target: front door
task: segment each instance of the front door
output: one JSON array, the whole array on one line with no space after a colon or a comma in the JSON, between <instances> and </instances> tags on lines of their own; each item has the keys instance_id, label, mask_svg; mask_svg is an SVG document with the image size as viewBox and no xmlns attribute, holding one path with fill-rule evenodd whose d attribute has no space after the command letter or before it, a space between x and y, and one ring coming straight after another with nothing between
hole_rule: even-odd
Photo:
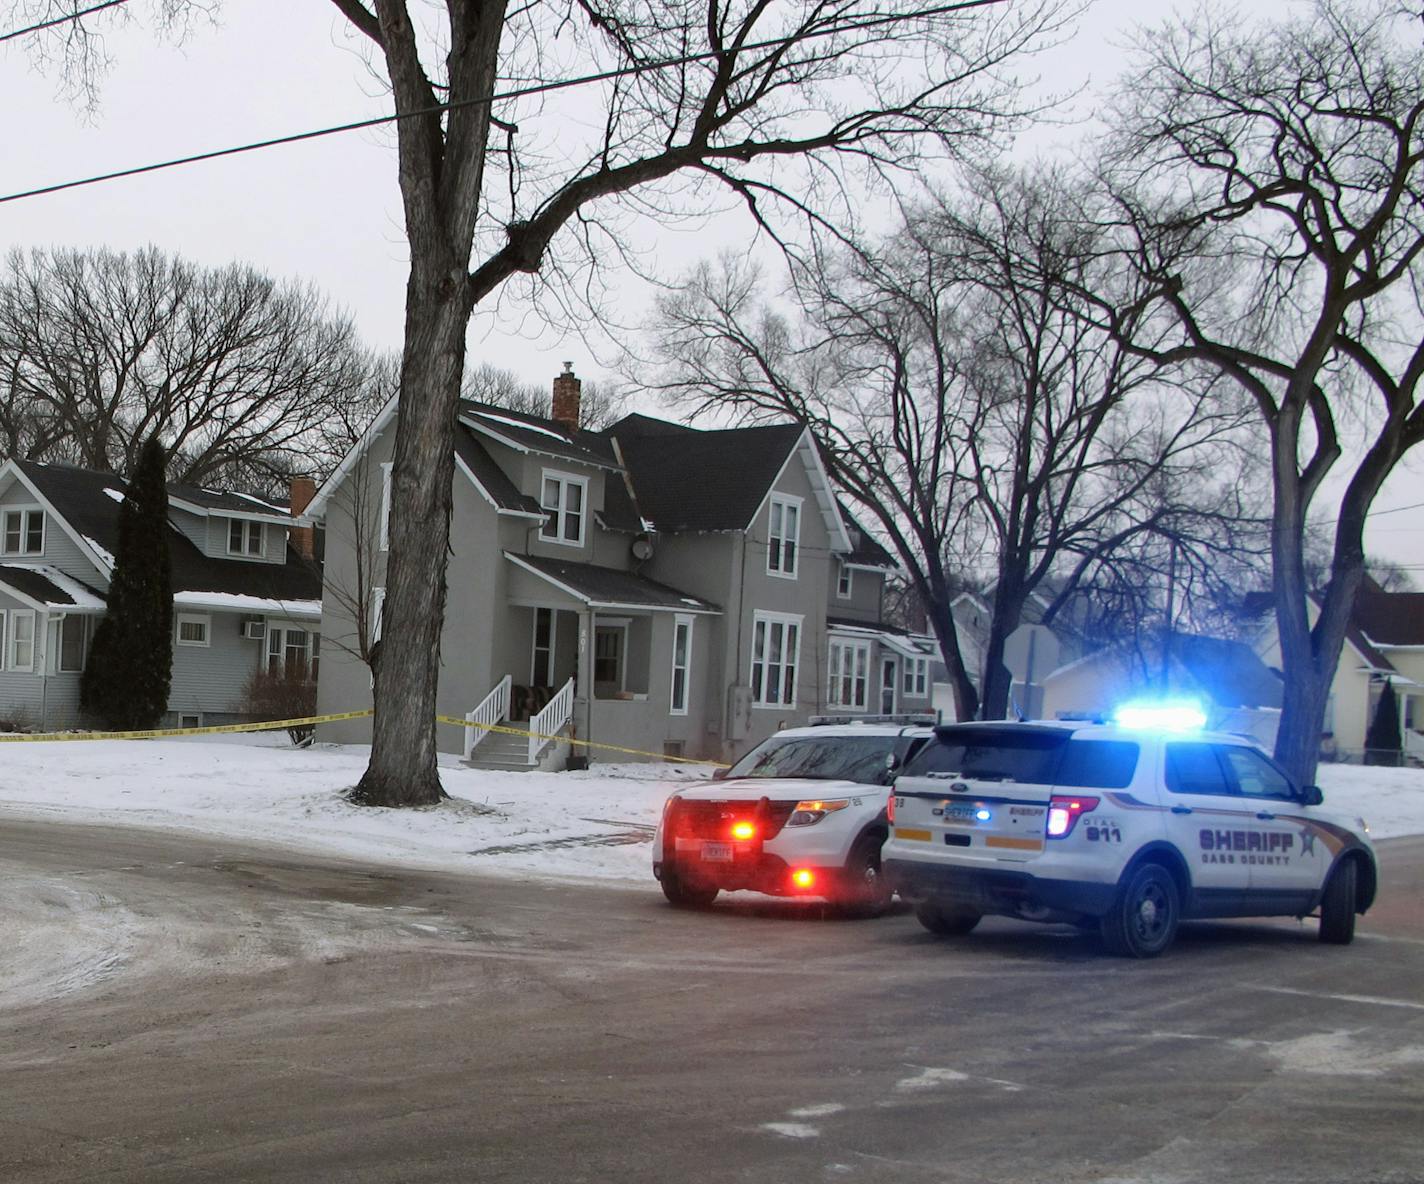
<instances>
[{"instance_id":1,"label":"front door","mask_svg":"<svg viewBox=\"0 0 1424 1184\"><path fill-rule=\"evenodd\" d=\"M622 625L613 626L597 625L595 629L593 671L596 697L612 697L624 690L625 681L624 674L626 627Z\"/></svg>"},{"instance_id":2,"label":"front door","mask_svg":"<svg viewBox=\"0 0 1424 1184\"><path fill-rule=\"evenodd\" d=\"M1285 774L1262 754L1245 746L1221 746L1223 758L1248 817L1247 824L1255 833L1246 852L1252 895L1266 904L1288 909L1306 903L1310 894L1321 887L1333 856L1317 828L1303 817L1304 809Z\"/></svg>"},{"instance_id":3,"label":"front door","mask_svg":"<svg viewBox=\"0 0 1424 1184\"><path fill-rule=\"evenodd\" d=\"M888 715L895 714L897 710L899 662L895 656L886 655L882 657L880 713Z\"/></svg>"}]
</instances>

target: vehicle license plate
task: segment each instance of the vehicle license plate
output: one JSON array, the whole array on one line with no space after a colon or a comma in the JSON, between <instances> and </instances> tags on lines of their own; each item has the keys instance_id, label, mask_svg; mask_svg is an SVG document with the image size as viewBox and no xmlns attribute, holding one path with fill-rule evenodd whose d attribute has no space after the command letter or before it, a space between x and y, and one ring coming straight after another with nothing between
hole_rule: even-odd
<instances>
[{"instance_id":1,"label":"vehicle license plate","mask_svg":"<svg viewBox=\"0 0 1424 1184\"><path fill-rule=\"evenodd\" d=\"M703 861L714 862L731 862L733 858L733 847L731 843L707 841L702 844L701 857Z\"/></svg>"}]
</instances>

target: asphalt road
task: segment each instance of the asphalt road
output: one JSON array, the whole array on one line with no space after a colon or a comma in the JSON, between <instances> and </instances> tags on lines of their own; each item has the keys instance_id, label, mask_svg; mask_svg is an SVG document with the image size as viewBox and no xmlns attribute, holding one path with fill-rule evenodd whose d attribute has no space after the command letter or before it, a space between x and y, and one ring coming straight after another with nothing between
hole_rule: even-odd
<instances>
[{"instance_id":1,"label":"asphalt road","mask_svg":"<svg viewBox=\"0 0 1424 1184\"><path fill-rule=\"evenodd\" d=\"M1383 899L1350 948L1318 945L1313 922L1191 924L1167 958L1145 964L1111 960L1075 931L990 920L968 939L933 939L906 913L874 921L840 921L807 906L723 902L706 915L673 912L656 891L574 887L363 868L192 837L0 820L0 1022L0 1181L561 1182L697 1181L1096 1182L1424 1182L1424 840L1385 843Z\"/></svg>"}]
</instances>

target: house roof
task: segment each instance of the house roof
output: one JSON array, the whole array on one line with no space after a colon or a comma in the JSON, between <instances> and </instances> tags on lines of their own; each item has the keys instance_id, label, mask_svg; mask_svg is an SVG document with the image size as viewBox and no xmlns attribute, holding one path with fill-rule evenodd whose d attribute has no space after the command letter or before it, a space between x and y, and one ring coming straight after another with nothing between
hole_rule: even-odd
<instances>
[{"instance_id":1,"label":"house roof","mask_svg":"<svg viewBox=\"0 0 1424 1184\"><path fill-rule=\"evenodd\" d=\"M475 431L519 450L572 460L602 468L621 468L610 439L603 434L570 428L561 422L470 400L460 400L460 414L463 422Z\"/></svg>"},{"instance_id":2,"label":"house roof","mask_svg":"<svg viewBox=\"0 0 1424 1184\"><path fill-rule=\"evenodd\" d=\"M284 564L208 557L171 523L168 537L175 597L188 592L253 597L269 601L294 602L321 601L321 569L288 547ZM85 539L107 564L117 550L119 511L125 484L122 478L72 466L16 460L17 467L68 525Z\"/></svg>"},{"instance_id":3,"label":"house roof","mask_svg":"<svg viewBox=\"0 0 1424 1184\"><path fill-rule=\"evenodd\" d=\"M468 426L462 424L457 428L455 448L456 454L480 488L494 504L497 510L530 514L543 518L543 512L536 500L521 493L511 480L492 458L477 436Z\"/></svg>"},{"instance_id":4,"label":"house roof","mask_svg":"<svg viewBox=\"0 0 1424 1184\"><path fill-rule=\"evenodd\" d=\"M291 517L288 504L274 502L248 494L231 491L215 490L197 486L169 482L167 488L171 501L182 502L201 510L215 512L221 515L251 515L269 518L286 519Z\"/></svg>"},{"instance_id":5,"label":"house roof","mask_svg":"<svg viewBox=\"0 0 1424 1184\"><path fill-rule=\"evenodd\" d=\"M837 499L838 508L847 525L852 549L843 559L847 565L887 570L897 570L898 566L892 556L874 537L867 533L856 518L852 515L843 502Z\"/></svg>"},{"instance_id":6,"label":"house roof","mask_svg":"<svg viewBox=\"0 0 1424 1184\"><path fill-rule=\"evenodd\" d=\"M1353 621L1376 646L1424 646L1424 593L1387 592L1377 586L1365 586L1357 595L1353 615Z\"/></svg>"},{"instance_id":7,"label":"house roof","mask_svg":"<svg viewBox=\"0 0 1424 1184\"><path fill-rule=\"evenodd\" d=\"M1357 596L1357 602L1346 628L1346 640L1358 653L1368 669L1383 672L1394 672L1395 668L1389 660L1372 642L1361 627L1358 620L1359 604ZM1249 592L1243 599L1243 611L1248 618L1264 617L1273 612L1274 602L1272 594L1268 592Z\"/></svg>"},{"instance_id":8,"label":"house roof","mask_svg":"<svg viewBox=\"0 0 1424 1184\"><path fill-rule=\"evenodd\" d=\"M912 633L904 629L886 624L878 624L852 619L827 616L828 632L837 636L862 637L878 640L881 644L907 657L938 659L939 653L935 639L927 634Z\"/></svg>"},{"instance_id":9,"label":"house roof","mask_svg":"<svg viewBox=\"0 0 1424 1184\"><path fill-rule=\"evenodd\" d=\"M713 603L634 573L588 564L565 561L530 555L516 555L506 551L505 558L591 607L645 609L694 613L721 613L721 609Z\"/></svg>"},{"instance_id":10,"label":"house roof","mask_svg":"<svg viewBox=\"0 0 1424 1184\"><path fill-rule=\"evenodd\" d=\"M1283 681L1244 643L1205 636L1176 635L1171 643L1176 658L1197 683L1220 707L1281 707Z\"/></svg>"},{"instance_id":11,"label":"house roof","mask_svg":"<svg viewBox=\"0 0 1424 1184\"><path fill-rule=\"evenodd\" d=\"M608 429L609 439L616 439L636 492L638 510L658 531L741 531L749 526L804 433L801 424L789 424L707 431L682 428L640 416L628 416Z\"/></svg>"},{"instance_id":12,"label":"house roof","mask_svg":"<svg viewBox=\"0 0 1424 1184\"><path fill-rule=\"evenodd\" d=\"M0 584L22 597L44 608L67 609L96 611L105 608L105 598L100 592L47 565L25 565L10 563L0 565Z\"/></svg>"}]
</instances>

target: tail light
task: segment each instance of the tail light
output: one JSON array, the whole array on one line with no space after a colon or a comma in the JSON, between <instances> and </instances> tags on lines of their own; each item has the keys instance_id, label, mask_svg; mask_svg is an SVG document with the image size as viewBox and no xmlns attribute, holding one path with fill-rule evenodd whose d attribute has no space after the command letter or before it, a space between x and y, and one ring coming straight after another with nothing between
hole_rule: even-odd
<instances>
[{"instance_id":1,"label":"tail light","mask_svg":"<svg viewBox=\"0 0 1424 1184\"><path fill-rule=\"evenodd\" d=\"M887 800L887 821L893 824L895 817L896 801L895 797L892 793Z\"/></svg>"},{"instance_id":2,"label":"tail light","mask_svg":"<svg viewBox=\"0 0 1424 1184\"><path fill-rule=\"evenodd\" d=\"M797 889L808 890L814 887L816 879L814 871L808 868L795 869L791 874L791 882Z\"/></svg>"},{"instance_id":3,"label":"tail light","mask_svg":"<svg viewBox=\"0 0 1424 1184\"><path fill-rule=\"evenodd\" d=\"M1068 836L1072 831L1081 815L1091 812L1098 806L1100 798L1091 796L1065 795L1054 795L1050 801L1047 819L1046 833L1049 838L1060 838Z\"/></svg>"},{"instance_id":4,"label":"tail light","mask_svg":"<svg viewBox=\"0 0 1424 1184\"><path fill-rule=\"evenodd\" d=\"M752 821L740 820L733 823L731 830L731 837L738 841L749 841L755 838L757 833L757 827Z\"/></svg>"}]
</instances>

